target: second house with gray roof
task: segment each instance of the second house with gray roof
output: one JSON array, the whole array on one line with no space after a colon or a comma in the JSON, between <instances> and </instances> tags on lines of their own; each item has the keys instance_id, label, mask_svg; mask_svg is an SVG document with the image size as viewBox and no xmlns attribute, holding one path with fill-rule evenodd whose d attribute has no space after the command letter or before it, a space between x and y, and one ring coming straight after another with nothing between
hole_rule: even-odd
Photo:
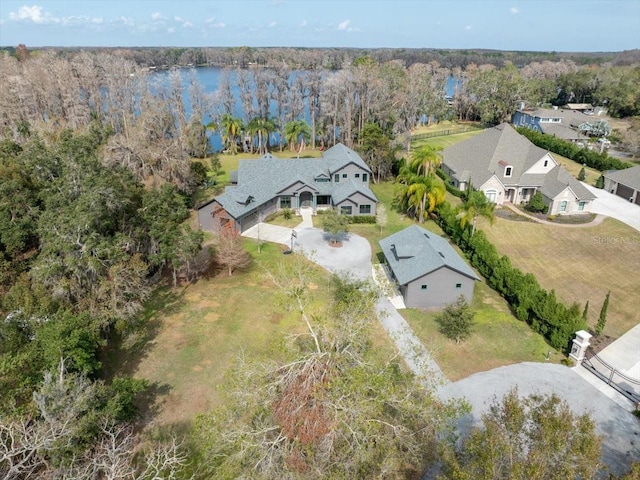
<instances>
[{"instance_id":1,"label":"second house with gray roof","mask_svg":"<svg viewBox=\"0 0 640 480\"><path fill-rule=\"evenodd\" d=\"M499 205L508 202L515 204L527 203L537 191L541 192L550 215L577 214L589 212L595 196L560 165L551 153L535 145L508 124L504 123L443 150L442 168L450 177L453 185L460 190L466 190L470 185L475 189L483 191L489 200Z\"/></svg>"},{"instance_id":2,"label":"second house with gray roof","mask_svg":"<svg viewBox=\"0 0 640 480\"><path fill-rule=\"evenodd\" d=\"M224 193L198 208L199 223L203 230L217 231L221 228L234 228L241 232L253 226L275 211L287 208L298 212L302 207L317 210L335 208L345 215L376 215L377 198L369 188L372 172L357 153L342 144L338 144L325 151L322 158L298 158L280 159L268 153L257 160L243 159L239 161L238 170L231 175L232 185L226 188Z\"/></svg>"},{"instance_id":3,"label":"second house with gray roof","mask_svg":"<svg viewBox=\"0 0 640 480\"><path fill-rule=\"evenodd\" d=\"M472 269L445 239L416 225L413 225L379 241L385 260L394 279L398 284L406 306L416 308L440 308L455 301L462 294L469 304L472 300L475 282L479 279Z\"/></svg>"}]
</instances>

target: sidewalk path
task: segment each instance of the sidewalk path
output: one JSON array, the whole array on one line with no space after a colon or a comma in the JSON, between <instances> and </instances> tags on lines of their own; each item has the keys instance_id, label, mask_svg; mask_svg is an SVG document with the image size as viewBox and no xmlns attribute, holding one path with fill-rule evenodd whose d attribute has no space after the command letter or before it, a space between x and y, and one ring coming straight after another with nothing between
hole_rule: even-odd
<instances>
[{"instance_id":1,"label":"sidewalk path","mask_svg":"<svg viewBox=\"0 0 640 480\"><path fill-rule=\"evenodd\" d=\"M515 213L519 215L527 218L535 222L547 225L555 226L559 227L580 228L590 227L600 225L604 220L606 216L598 214L591 222L586 223L574 224L570 224L557 222L553 222L541 219L524 212L513 205L505 202L502 206L507 208Z\"/></svg>"}]
</instances>

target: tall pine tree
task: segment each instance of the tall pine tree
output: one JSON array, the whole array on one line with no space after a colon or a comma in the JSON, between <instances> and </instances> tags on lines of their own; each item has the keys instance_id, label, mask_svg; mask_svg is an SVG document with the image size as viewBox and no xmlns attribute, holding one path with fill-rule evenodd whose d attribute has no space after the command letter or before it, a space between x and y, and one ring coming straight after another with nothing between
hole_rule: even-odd
<instances>
[{"instance_id":1,"label":"tall pine tree","mask_svg":"<svg viewBox=\"0 0 640 480\"><path fill-rule=\"evenodd\" d=\"M606 322L606 316L609 302L610 290L606 296L601 309L598 321L595 328L595 335L599 335L603 332Z\"/></svg>"}]
</instances>

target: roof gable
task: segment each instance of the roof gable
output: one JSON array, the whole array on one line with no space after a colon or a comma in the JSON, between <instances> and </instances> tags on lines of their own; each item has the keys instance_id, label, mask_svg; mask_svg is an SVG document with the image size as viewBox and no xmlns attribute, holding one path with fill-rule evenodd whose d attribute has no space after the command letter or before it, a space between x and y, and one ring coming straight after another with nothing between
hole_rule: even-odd
<instances>
[{"instance_id":1,"label":"roof gable","mask_svg":"<svg viewBox=\"0 0 640 480\"><path fill-rule=\"evenodd\" d=\"M482 185L494 174L504 184L517 184L524 173L547 153L547 151L534 145L525 137L516 132L509 124L504 123L495 127L488 129L473 137L447 148L443 152L443 163L454 172L454 177L460 181L459 175L468 170L469 179L473 185ZM505 176L507 167L511 167L510 176Z\"/></svg>"}]
</instances>

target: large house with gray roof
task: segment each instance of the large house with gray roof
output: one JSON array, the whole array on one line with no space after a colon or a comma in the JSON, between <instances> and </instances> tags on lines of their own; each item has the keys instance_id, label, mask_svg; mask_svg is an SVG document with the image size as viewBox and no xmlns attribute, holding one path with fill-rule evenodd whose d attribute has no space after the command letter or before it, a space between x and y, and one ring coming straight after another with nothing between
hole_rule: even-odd
<instances>
[{"instance_id":1,"label":"large house with gray roof","mask_svg":"<svg viewBox=\"0 0 640 480\"><path fill-rule=\"evenodd\" d=\"M548 151L536 146L507 123L503 123L466 140L447 148L443 152L442 168L449 176L454 187L465 191L470 185L475 189L483 191L489 200L499 205L508 202L515 204L527 203L537 191L541 192L550 215L577 214L589 212L595 196L561 166Z\"/></svg>"},{"instance_id":2,"label":"large house with gray roof","mask_svg":"<svg viewBox=\"0 0 640 480\"><path fill-rule=\"evenodd\" d=\"M383 239L379 243L390 271L398 285L407 307L422 308L440 308L455 301L461 294L468 302L472 301L475 283L479 278L465 261L453 248L446 239L413 224L403 230Z\"/></svg>"},{"instance_id":3,"label":"large house with gray roof","mask_svg":"<svg viewBox=\"0 0 640 480\"><path fill-rule=\"evenodd\" d=\"M272 213L282 209L291 209L297 212L302 208L317 210L335 208L345 215L376 215L377 198L369 187L372 171L355 151L340 143L324 152L322 158L298 158L280 159L269 153L256 160L240 159L237 172L231 172L231 185L226 188L224 193L198 208L199 223L202 229L216 232L221 228L233 228L240 232L247 230Z\"/></svg>"},{"instance_id":4,"label":"large house with gray roof","mask_svg":"<svg viewBox=\"0 0 640 480\"><path fill-rule=\"evenodd\" d=\"M608 171L603 174L605 182L604 189L633 203L640 205L640 165L622 170Z\"/></svg>"}]
</instances>

